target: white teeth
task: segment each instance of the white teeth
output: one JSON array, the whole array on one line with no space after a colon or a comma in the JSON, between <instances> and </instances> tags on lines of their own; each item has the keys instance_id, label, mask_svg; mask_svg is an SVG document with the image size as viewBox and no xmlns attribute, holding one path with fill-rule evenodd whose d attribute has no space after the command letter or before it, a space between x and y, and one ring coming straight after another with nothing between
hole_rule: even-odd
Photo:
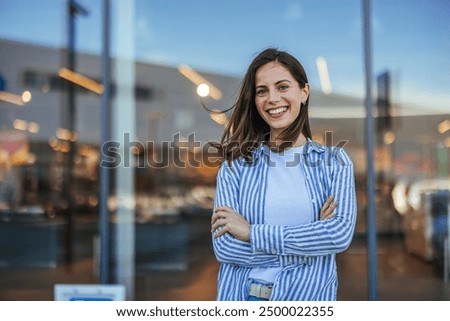
<instances>
[{"instance_id":1,"label":"white teeth","mask_svg":"<svg viewBox=\"0 0 450 321\"><path fill-rule=\"evenodd\" d=\"M281 107L279 108L268 110L268 113L272 115L276 114L281 113L287 110L287 107Z\"/></svg>"}]
</instances>

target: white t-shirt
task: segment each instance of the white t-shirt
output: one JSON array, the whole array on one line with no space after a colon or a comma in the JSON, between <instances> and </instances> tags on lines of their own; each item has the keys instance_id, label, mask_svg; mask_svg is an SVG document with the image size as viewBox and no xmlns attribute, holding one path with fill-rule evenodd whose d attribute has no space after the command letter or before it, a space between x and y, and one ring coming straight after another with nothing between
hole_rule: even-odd
<instances>
[{"instance_id":1,"label":"white t-shirt","mask_svg":"<svg viewBox=\"0 0 450 321\"><path fill-rule=\"evenodd\" d=\"M306 186L305 177L302 169L300 165L303 146L299 147L292 147L280 153L270 151L270 160L267 178L267 182L264 213L264 224L275 225L283 225L287 226L300 225L312 222L313 218L312 204ZM253 268L249 277L258 282L265 284L272 284L281 268L273 267L275 268Z\"/></svg>"}]
</instances>

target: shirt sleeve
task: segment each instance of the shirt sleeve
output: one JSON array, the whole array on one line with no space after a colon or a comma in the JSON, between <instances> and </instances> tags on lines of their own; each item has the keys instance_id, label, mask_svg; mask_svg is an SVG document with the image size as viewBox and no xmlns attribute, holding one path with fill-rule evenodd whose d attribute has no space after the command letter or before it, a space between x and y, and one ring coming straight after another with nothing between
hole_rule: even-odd
<instances>
[{"instance_id":1,"label":"shirt sleeve","mask_svg":"<svg viewBox=\"0 0 450 321\"><path fill-rule=\"evenodd\" d=\"M350 244L353 236L356 220L356 198L353 165L347 154L341 149L333 156L331 164L322 165L331 167L327 175L331 175L331 194L335 196L335 200L338 201L338 206L335 211L335 215L332 219L320 220L303 225L291 226L281 226L260 224L251 226L251 244L254 252L261 252L273 254L284 255L317 256L343 252Z\"/></svg>"},{"instance_id":2,"label":"shirt sleeve","mask_svg":"<svg viewBox=\"0 0 450 321\"><path fill-rule=\"evenodd\" d=\"M253 251L252 247L249 242L242 241L236 238L229 233L227 233L217 238L213 238L213 247L217 260L222 263L235 264L250 267L276 267L280 266L279 256L277 253L271 254L259 251ZM215 199L214 206L216 208L220 206L227 206L232 208L239 213L240 206L239 201L239 169L237 164L233 163L232 167L225 161L221 166L218 173Z\"/></svg>"}]
</instances>

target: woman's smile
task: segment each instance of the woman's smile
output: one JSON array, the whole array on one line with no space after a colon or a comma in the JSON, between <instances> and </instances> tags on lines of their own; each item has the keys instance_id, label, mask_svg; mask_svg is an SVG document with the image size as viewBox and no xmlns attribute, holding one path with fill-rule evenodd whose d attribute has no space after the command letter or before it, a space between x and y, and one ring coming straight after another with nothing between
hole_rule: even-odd
<instances>
[{"instance_id":1,"label":"woman's smile","mask_svg":"<svg viewBox=\"0 0 450 321\"><path fill-rule=\"evenodd\" d=\"M273 117L277 118L283 116L286 111L287 111L288 107L277 107L279 108L268 109L267 112Z\"/></svg>"}]
</instances>

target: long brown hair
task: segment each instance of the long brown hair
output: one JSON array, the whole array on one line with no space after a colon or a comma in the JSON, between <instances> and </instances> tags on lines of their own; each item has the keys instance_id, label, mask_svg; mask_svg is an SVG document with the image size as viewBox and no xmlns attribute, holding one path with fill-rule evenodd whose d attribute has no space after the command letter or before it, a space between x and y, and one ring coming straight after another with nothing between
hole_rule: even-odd
<instances>
[{"instance_id":1,"label":"long brown hair","mask_svg":"<svg viewBox=\"0 0 450 321\"><path fill-rule=\"evenodd\" d=\"M303 89L308 82L306 74L303 67L297 59L288 53L274 48L268 48L259 53L250 64L246 73L241 83L239 93L232 114L223 134L220 143L216 145L224 159L230 162L242 156L247 161L251 163L253 151L262 143L267 143L269 139L270 127L262 118L257 110L255 102L255 75L257 70L262 66L270 62L275 61L281 64L288 69L291 74ZM308 112L309 96L306 102L301 106L299 115L293 123L281 133L279 137L284 141L276 150L282 151L293 145L301 133L307 138L311 138L311 132L309 122Z\"/></svg>"}]
</instances>

